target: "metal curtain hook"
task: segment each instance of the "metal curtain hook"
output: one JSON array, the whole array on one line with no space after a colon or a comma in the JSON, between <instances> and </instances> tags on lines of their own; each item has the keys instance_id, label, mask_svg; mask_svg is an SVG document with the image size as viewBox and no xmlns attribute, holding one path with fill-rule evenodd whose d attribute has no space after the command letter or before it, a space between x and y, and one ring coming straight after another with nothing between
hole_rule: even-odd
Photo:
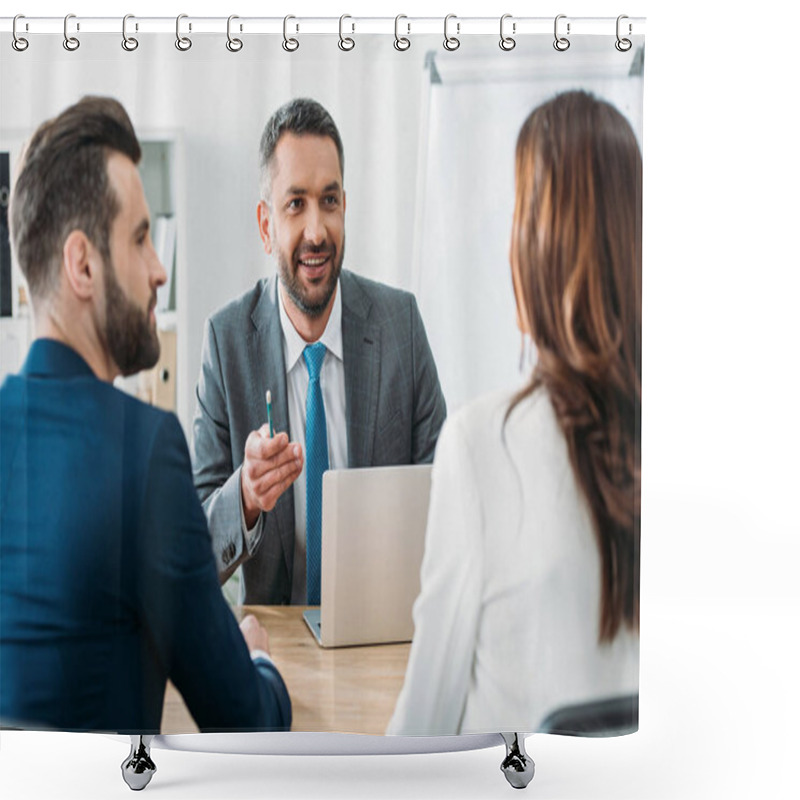
<instances>
[{"instance_id":1,"label":"metal curtain hook","mask_svg":"<svg viewBox=\"0 0 800 800\"><path fill-rule=\"evenodd\" d=\"M460 46L460 40L455 36L448 36L448 30L449 20L457 18L455 14L449 14L445 16L444 25L444 38L443 47L449 51L456 51ZM460 33L460 23L456 22L456 34Z\"/></svg>"},{"instance_id":2,"label":"metal curtain hook","mask_svg":"<svg viewBox=\"0 0 800 800\"><path fill-rule=\"evenodd\" d=\"M616 26L616 37L615 48L621 52L626 52L631 49L632 43L630 39L621 37L620 33L621 21L625 19L629 19L627 15L621 15L617 17ZM628 23L628 34L632 34L632 27L631 23Z\"/></svg>"},{"instance_id":3,"label":"metal curtain hook","mask_svg":"<svg viewBox=\"0 0 800 800\"><path fill-rule=\"evenodd\" d=\"M288 15L284 17L283 30L283 37L282 48L288 52L295 52L299 47L299 40L293 37L288 37L288 24L289 20L293 20L297 18L292 15ZM299 30L299 26L297 26L295 30Z\"/></svg>"},{"instance_id":4,"label":"metal curtain hook","mask_svg":"<svg viewBox=\"0 0 800 800\"><path fill-rule=\"evenodd\" d=\"M559 37L558 26L559 20L568 18L564 14L560 14L555 17L554 26L554 35L555 39L553 44L554 48L560 52L566 51L570 46L570 41L565 37ZM570 23L567 21L566 32L568 36L570 32Z\"/></svg>"},{"instance_id":5,"label":"metal curtain hook","mask_svg":"<svg viewBox=\"0 0 800 800\"><path fill-rule=\"evenodd\" d=\"M18 52L22 52L28 48L30 42L25 38L19 36L17 32L17 24L19 19L25 19L24 15L18 14L13 18L12 29L12 47ZM27 30L27 23L26 28Z\"/></svg>"},{"instance_id":6,"label":"metal curtain hook","mask_svg":"<svg viewBox=\"0 0 800 800\"><path fill-rule=\"evenodd\" d=\"M63 47L70 52L77 50L80 45L80 41L75 37L69 35L68 28L68 23L70 19L73 19L77 16L74 14L67 14L64 19L64 36ZM77 28L79 31L79 26Z\"/></svg>"},{"instance_id":7,"label":"metal curtain hook","mask_svg":"<svg viewBox=\"0 0 800 800\"><path fill-rule=\"evenodd\" d=\"M511 14L503 14L500 20L500 37L499 46L502 50L507 51L513 50L516 46L516 42L514 38L510 36L505 36L504 29L505 20L513 18ZM516 33L516 24L512 22L512 33Z\"/></svg>"},{"instance_id":8,"label":"metal curtain hook","mask_svg":"<svg viewBox=\"0 0 800 800\"><path fill-rule=\"evenodd\" d=\"M395 17L395 35L394 48L401 52L409 49L411 45L410 39L406 37L399 37L399 21L402 19L407 19L406 15L402 14ZM406 22L408 31L410 35L410 23Z\"/></svg>"},{"instance_id":9,"label":"metal curtain hook","mask_svg":"<svg viewBox=\"0 0 800 800\"><path fill-rule=\"evenodd\" d=\"M188 14L179 14L176 19L176 40L175 45L177 49L183 52L188 51L192 46L192 41L189 37L181 35L180 28L180 23L182 19L188 18ZM191 22L189 25L189 31L191 31Z\"/></svg>"},{"instance_id":10,"label":"metal curtain hook","mask_svg":"<svg viewBox=\"0 0 800 800\"><path fill-rule=\"evenodd\" d=\"M227 37L226 48L231 52L237 52L241 50L243 46L243 43L241 39L232 37L231 32L231 24L234 19L239 19L238 15L232 15L228 17L227 24Z\"/></svg>"},{"instance_id":11,"label":"metal curtain hook","mask_svg":"<svg viewBox=\"0 0 800 800\"><path fill-rule=\"evenodd\" d=\"M128 36L127 29L127 24L129 19L134 19L134 15L128 14L123 17L122 30L122 40L121 44L122 48L129 52L136 50L139 44L138 39L134 37ZM136 24L136 30L138 30L138 24Z\"/></svg>"},{"instance_id":12,"label":"metal curtain hook","mask_svg":"<svg viewBox=\"0 0 800 800\"><path fill-rule=\"evenodd\" d=\"M351 15L345 14L339 18L339 40L338 45L341 50L345 51L349 51L353 49L355 45L355 42L353 38L343 36L343 24L345 19L352 19ZM355 31L355 24L351 22L353 34Z\"/></svg>"}]
</instances>

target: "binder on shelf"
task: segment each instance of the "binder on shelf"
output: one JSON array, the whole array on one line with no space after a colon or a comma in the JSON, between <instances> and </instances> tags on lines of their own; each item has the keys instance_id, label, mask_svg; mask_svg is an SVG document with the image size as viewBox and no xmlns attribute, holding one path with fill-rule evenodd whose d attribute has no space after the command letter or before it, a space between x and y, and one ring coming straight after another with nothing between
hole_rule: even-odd
<instances>
[{"instance_id":1,"label":"binder on shelf","mask_svg":"<svg viewBox=\"0 0 800 800\"><path fill-rule=\"evenodd\" d=\"M157 311L166 311L174 308L174 281L176 238L177 227L175 218L171 215L160 214L156 216L153 231L153 243L158 257L165 269L167 276L165 284L159 288L157 296Z\"/></svg>"},{"instance_id":2,"label":"binder on shelf","mask_svg":"<svg viewBox=\"0 0 800 800\"><path fill-rule=\"evenodd\" d=\"M12 273L9 231L8 209L10 193L10 161L8 152L1 152L0 157L0 317L11 317L13 305L12 296Z\"/></svg>"}]
</instances>

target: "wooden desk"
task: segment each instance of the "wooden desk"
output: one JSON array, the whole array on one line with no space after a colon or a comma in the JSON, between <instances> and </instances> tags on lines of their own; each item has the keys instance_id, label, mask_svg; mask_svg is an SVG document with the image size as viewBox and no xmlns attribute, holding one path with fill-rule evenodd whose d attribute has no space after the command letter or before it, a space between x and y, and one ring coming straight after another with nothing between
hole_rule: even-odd
<instances>
[{"instance_id":1,"label":"wooden desk","mask_svg":"<svg viewBox=\"0 0 800 800\"><path fill-rule=\"evenodd\" d=\"M247 613L253 613L268 631L271 655L287 686L292 702L294 731L383 734L392 715L404 678L411 643L326 649L319 646L302 618L305 607L293 606L246 606L233 610L239 620ZM165 698L161 729L164 734L197 732L197 728L177 691L170 682Z\"/></svg>"}]
</instances>

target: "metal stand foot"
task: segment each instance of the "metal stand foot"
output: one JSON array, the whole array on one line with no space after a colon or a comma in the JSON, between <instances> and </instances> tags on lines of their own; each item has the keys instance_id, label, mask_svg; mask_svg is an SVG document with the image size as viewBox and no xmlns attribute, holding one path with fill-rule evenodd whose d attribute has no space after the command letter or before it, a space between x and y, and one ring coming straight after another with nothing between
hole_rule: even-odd
<instances>
[{"instance_id":1,"label":"metal stand foot","mask_svg":"<svg viewBox=\"0 0 800 800\"><path fill-rule=\"evenodd\" d=\"M503 733L502 735L505 741L507 754L501 765L501 769L510 785L515 789L524 789L534 777L535 765L533 761L527 754L524 747L524 737L516 733Z\"/></svg>"},{"instance_id":2,"label":"metal stand foot","mask_svg":"<svg viewBox=\"0 0 800 800\"><path fill-rule=\"evenodd\" d=\"M131 750L129 755L121 765L123 779L132 790L137 791L144 789L149 783L156 770L156 766L150 757L150 745L153 735L131 735Z\"/></svg>"}]
</instances>

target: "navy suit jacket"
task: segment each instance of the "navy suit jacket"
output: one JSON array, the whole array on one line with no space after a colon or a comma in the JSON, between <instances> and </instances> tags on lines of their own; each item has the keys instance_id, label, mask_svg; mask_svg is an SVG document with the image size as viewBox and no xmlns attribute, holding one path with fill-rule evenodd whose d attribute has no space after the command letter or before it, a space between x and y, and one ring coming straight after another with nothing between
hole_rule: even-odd
<instances>
[{"instance_id":1,"label":"navy suit jacket","mask_svg":"<svg viewBox=\"0 0 800 800\"><path fill-rule=\"evenodd\" d=\"M20 375L8 376L0 389L0 718L4 726L145 733L159 732L166 681L172 679L201 730L287 730L292 722L287 690L275 666L265 658L252 661L238 626L221 593L205 516L194 488L186 439L175 416L147 405L98 380L78 353L54 340L35 340Z\"/></svg>"}]
</instances>

